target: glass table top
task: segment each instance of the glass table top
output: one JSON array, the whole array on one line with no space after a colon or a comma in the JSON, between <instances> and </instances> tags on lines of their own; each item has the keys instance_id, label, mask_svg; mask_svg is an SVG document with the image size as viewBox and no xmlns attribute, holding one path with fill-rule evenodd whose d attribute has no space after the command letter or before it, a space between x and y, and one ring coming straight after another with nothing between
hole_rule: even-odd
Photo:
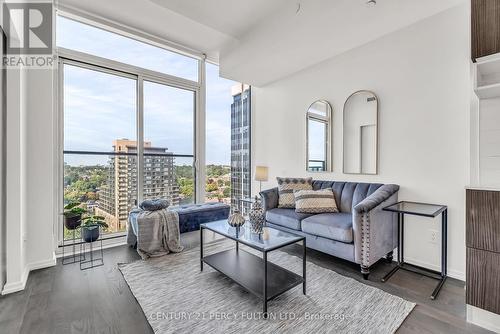
<instances>
[{"instance_id":1,"label":"glass table top","mask_svg":"<svg viewBox=\"0 0 500 334\"><path fill-rule=\"evenodd\" d=\"M250 247L263 251L274 249L302 240L305 237L269 227L264 227L262 235L251 231L250 224L248 221L242 226L239 228L239 232L236 227L231 227L226 220L221 220L200 225L205 228L215 232L236 241L236 240Z\"/></svg>"},{"instance_id":2,"label":"glass table top","mask_svg":"<svg viewBox=\"0 0 500 334\"><path fill-rule=\"evenodd\" d=\"M445 210L448 206L442 205L414 202L404 201L399 202L387 207L383 208L383 210L388 211L409 214L425 216L431 217L435 217Z\"/></svg>"}]
</instances>

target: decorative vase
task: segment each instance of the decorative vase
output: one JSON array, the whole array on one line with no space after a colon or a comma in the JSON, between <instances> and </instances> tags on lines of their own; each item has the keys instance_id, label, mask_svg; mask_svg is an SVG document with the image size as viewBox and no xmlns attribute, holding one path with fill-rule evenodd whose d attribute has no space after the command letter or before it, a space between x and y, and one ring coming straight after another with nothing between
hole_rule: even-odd
<instances>
[{"instance_id":1,"label":"decorative vase","mask_svg":"<svg viewBox=\"0 0 500 334\"><path fill-rule=\"evenodd\" d=\"M64 224L67 230L74 230L80 226L81 224L81 214L77 215L64 215Z\"/></svg>"},{"instance_id":2,"label":"decorative vase","mask_svg":"<svg viewBox=\"0 0 500 334\"><path fill-rule=\"evenodd\" d=\"M228 219L228 224L233 227L239 228L240 227L245 224L245 219L241 213L240 213L239 209L235 208L231 214Z\"/></svg>"},{"instance_id":3,"label":"decorative vase","mask_svg":"<svg viewBox=\"0 0 500 334\"><path fill-rule=\"evenodd\" d=\"M99 237L100 234L99 231L100 230L99 225L92 225L88 226L82 226L82 238L83 238L85 242L92 242L96 241Z\"/></svg>"},{"instance_id":4,"label":"decorative vase","mask_svg":"<svg viewBox=\"0 0 500 334\"><path fill-rule=\"evenodd\" d=\"M263 230L263 227L265 223L265 212L262 206L262 204L261 199L257 196L255 196L255 199L249 212L249 218L251 226L252 231L256 233L261 234Z\"/></svg>"}]
</instances>

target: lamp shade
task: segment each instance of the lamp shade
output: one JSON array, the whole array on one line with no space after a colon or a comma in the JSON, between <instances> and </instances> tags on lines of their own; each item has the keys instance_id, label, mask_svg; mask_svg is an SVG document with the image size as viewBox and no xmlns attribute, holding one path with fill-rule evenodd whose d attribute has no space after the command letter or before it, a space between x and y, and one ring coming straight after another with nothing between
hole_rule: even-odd
<instances>
[{"instance_id":1,"label":"lamp shade","mask_svg":"<svg viewBox=\"0 0 500 334\"><path fill-rule=\"evenodd\" d=\"M258 181L268 181L268 167L262 166L256 166L255 175L255 180Z\"/></svg>"}]
</instances>

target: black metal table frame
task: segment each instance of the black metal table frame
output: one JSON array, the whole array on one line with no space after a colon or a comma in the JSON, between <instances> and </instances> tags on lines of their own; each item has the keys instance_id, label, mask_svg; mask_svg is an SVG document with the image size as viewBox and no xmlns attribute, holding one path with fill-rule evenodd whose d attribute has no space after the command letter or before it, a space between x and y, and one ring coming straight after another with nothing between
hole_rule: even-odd
<instances>
[{"instance_id":1,"label":"black metal table frame","mask_svg":"<svg viewBox=\"0 0 500 334\"><path fill-rule=\"evenodd\" d=\"M102 239L100 238L91 242L84 241L83 236L83 231L81 232L80 253L81 258L80 262L80 270L85 270L101 266L105 265L104 264L103 248ZM94 257L94 252L93 246L94 242L100 243L100 257ZM89 244L90 252L89 251L90 259L87 260L85 255L87 251L86 248L86 244ZM102 227L98 226L100 232L101 228ZM101 235L101 232L98 234ZM83 253L83 260L82 258ZM99 247L98 250L99 252Z\"/></svg>"},{"instance_id":2,"label":"black metal table frame","mask_svg":"<svg viewBox=\"0 0 500 334\"><path fill-rule=\"evenodd\" d=\"M267 253L268 253L295 243L302 241L303 245L303 252L302 256L303 262L303 269L302 278L303 294L306 295L306 241L305 237L299 236L301 239L296 240L286 243L264 250L261 249L249 243L231 237L223 234L215 230L208 228L204 225L200 225L200 271L203 271L204 258L203 253L203 230L206 229L210 231L218 234L230 239L236 242L236 251L240 250L239 249L239 243L243 244L262 253L263 255L264 274L263 283L263 314L264 318L268 318L267 307L267 302L277 297L278 295L268 298L267 293L267 264L268 266ZM251 291L237 281L232 280L239 285L248 292L253 294ZM213 269L218 270L217 267ZM256 295L259 299L261 297ZM289 290L287 290L282 292L283 293ZM227 276L231 279L233 278Z\"/></svg>"},{"instance_id":3,"label":"black metal table frame","mask_svg":"<svg viewBox=\"0 0 500 334\"><path fill-rule=\"evenodd\" d=\"M430 299L436 299L447 278L447 206L442 205L441 209L437 211L434 215L418 213L406 211L392 210L387 210L388 206L382 210L398 213L398 253L397 266L394 268L381 279L382 282L386 282L394 273L400 269L416 273L435 279L440 281L432 293ZM441 214L441 270L440 272L419 266L404 262L404 215L406 214L434 218ZM415 202L404 201L408 203L416 203ZM417 203L418 204L426 204L428 203ZM430 205L435 205L433 204L427 204Z\"/></svg>"}]
</instances>

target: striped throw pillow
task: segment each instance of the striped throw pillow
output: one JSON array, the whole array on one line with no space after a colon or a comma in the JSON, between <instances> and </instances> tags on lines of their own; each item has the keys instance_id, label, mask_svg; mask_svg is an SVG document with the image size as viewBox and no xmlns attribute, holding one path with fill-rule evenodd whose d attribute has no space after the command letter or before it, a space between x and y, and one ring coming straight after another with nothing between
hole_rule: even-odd
<instances>
[{"instance_id":1,"label":"striped throw pillow","mask_svg":"<svg viewBox=\"0 0 500 334\"><path fill-rule=\"evenodd\" d=\"M279 194L279 208L295 208L295 203L294 190L312 190L312 178L285 178L277 177L278 186Z\"/></svg>"},{"instance_id":2,"label":"striped throw pillow","mask_svg":"<svg viewBox=\"0 0 500 334\"><path fill-rule=\"evenodd\" d=\"M320 213L334 213L339 212L336 203L333 191L330 189L324 189L320 190L303 190L295 191L294 194L296 206L296 213L311 213L315 214Z\"/></svg>"}]
</instances>

